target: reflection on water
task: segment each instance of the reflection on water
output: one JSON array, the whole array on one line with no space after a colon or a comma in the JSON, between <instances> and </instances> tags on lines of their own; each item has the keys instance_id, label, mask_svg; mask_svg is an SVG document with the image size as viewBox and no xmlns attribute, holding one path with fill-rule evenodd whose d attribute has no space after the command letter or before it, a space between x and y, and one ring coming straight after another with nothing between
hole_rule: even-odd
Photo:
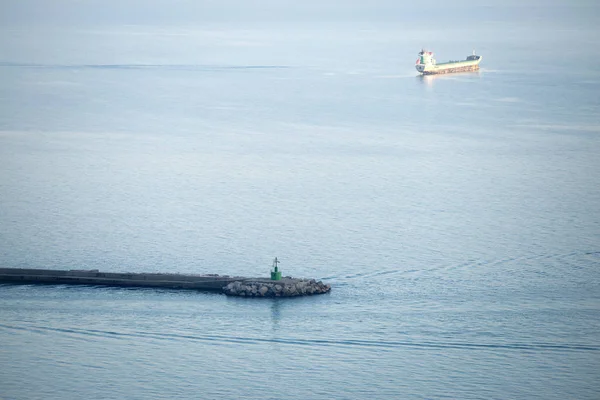
<instances>
[{"instance_id":1,"label":"reflection on water","mask_svg":"<svg viewBox=\"0 0 600 400\"><path fill-rule=\"evenodd\" d=\"M271 310L272 329L275 333L278 329L281 318L281 300L276 298L274 299L270 299L272 302L270 310Z\"/></svg>"},{"instance_id":2,"label":"reflection on water","mask_svg":"<svg viewBox=\"0 0 600 400\"><path fill-rule=\"evenodd\" d=\"M417 78L418 80L429 88L433 87L435 80L450 80L460 78L480 78L482 75L480 70L477 71L471 71L452 73L448 74L428 75L418 75Z\"/></svg>"}]
</instances>

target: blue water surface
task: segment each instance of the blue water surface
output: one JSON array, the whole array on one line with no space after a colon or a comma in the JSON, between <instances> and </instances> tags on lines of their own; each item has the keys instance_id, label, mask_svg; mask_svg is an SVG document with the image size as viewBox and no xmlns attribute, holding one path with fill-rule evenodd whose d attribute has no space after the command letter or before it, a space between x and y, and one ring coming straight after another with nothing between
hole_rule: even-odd
<instances>
[{"instance_id":1,"label":"blue water surface","mask_svg":"<svg viewBox=\"0 0 600 400\"><path fill-rule=\"evenodd\" d=\"M233 399L387 399L391 398L514 399L598 399L600 395L600 55L596 51L600 10L593 2L512 2L419 6L388 2L306 2L302 5L234 2L80 2L30 0L4 6L0 36L0 260L2 266L113 271L267 275L272 259L279 256L284 275L322 279L333 286L330 294L296 299L247 299L190 291L57 286L0 285L0 399ZM466 57L474 49L483 56L480 72L433 77L419 77L413 65L421 46L435 51L439 61Z\"/></svg>"}]
</instances>

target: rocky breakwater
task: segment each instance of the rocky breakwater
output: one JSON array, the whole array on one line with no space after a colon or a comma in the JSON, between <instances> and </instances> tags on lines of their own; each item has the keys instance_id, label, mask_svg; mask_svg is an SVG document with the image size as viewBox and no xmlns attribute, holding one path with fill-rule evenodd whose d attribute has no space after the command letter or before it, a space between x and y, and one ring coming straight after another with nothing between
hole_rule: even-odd
<instances>
[{"instance_id":1,"label":"rocky breakwater","mask_svg":"<svg viewBox=\"0 0 600 400\"><path fill-rule=\"evenodd\" d=\"M331 289L331 286L320 281L309 279L284 278L276 281L266 279L254 280L242 280L232 282L223 287L223 292L227 295L231 296L254 297L290 297L328 293Z\"/></svg>"}]
</instances>

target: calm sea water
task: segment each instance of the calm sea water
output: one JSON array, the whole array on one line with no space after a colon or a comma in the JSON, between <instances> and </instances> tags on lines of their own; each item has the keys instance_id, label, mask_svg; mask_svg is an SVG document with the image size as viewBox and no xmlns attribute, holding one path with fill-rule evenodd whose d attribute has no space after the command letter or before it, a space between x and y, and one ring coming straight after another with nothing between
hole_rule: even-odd
<instances>
[{"instance_id":1,"label":"calm sea water","mask_svg":"<svg viewBox=\"0 0 600 400\"><path fill-rule=\"evenodd\" d=\"M0 399L222 399L491 398L596 399L600 397L600 56L597 50L600 9L594 3L496 3L416 8L378 0L371 5L309 2L303 5L186 2L47 2L33 0L1 6L0 51L0 264L12 267L267 275L273 257L279 257L284 275L322 279L334 287L329 295L292 299L239 299L211 293L92 287L0 285ZM421 47L433 49L440 61L463 58L474 49L483 56L481 72L422 78L412 66Z\"/></svg>"}]
</instances>

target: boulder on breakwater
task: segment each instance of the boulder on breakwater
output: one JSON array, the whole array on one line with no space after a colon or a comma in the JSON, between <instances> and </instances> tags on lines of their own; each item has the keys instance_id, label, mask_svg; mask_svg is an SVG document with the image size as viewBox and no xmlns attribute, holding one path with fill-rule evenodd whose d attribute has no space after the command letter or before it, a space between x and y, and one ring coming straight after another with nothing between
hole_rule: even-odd
<instances>
[{"instance_id":1,"label":"boulder on breakwater","mask_svg":"<svg viewBox=\"0 0 600 400\"><path fill-rule=\"evenodd\" d=\"M290 297L328 293L331 289L331 286L315 279L306 279L284 278L276 281L270 280L242 280L232 282L223 287L223 292L227 295L231 296L252 297Z\"/></svg>"}]
</instances>

